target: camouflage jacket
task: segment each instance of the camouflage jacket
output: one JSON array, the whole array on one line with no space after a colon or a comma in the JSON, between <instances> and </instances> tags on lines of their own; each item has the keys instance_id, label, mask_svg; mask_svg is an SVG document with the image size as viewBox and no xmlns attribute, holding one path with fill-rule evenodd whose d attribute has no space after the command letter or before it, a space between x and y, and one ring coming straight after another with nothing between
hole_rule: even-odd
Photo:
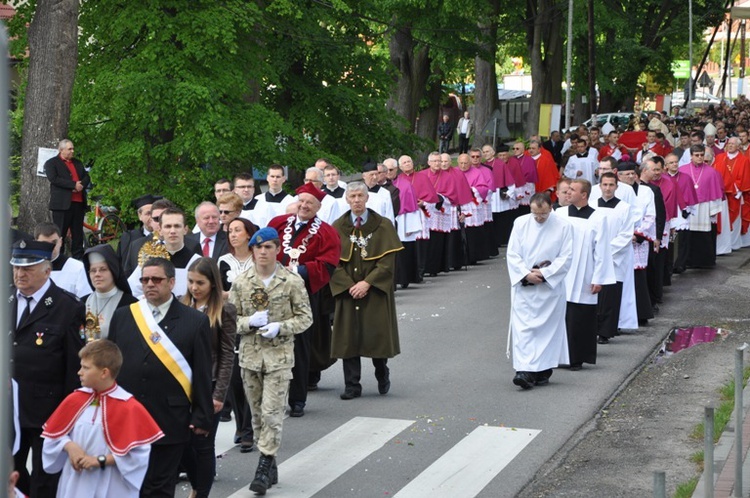
<instances>
[{"instance_id":1,"label":"camouflage jacket","mask_svg":"<svg viewBox=\"0 0 750 498\"><path fill-rule=\"evenodd\" d=\"M240 344L239 361L240 367L256 371L270 372L282 369L291 369L294 364L294 335L303 332L312 325L312 313L308 295L303 279L277 263L276 271L267 288L252 268L235 279L229 294L229 302L237 306L237 334L242 336ZM248 326L249 317L256 312L268 309L269 322L279 322L280 330L276 338L268 340L262 337L257 328Z\"/></svg>"}]
</instances>

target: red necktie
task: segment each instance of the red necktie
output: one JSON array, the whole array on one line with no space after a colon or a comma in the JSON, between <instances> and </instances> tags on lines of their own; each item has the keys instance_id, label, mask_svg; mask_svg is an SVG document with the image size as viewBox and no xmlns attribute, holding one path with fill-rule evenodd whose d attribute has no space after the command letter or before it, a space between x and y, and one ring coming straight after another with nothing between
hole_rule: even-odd
<instances>
[{"instance_id":1,"label":"red necktie","mask_svg":"<svg viewBox=\"0 0 750 498\"><path fill-rule=\"evenodd\" d=\"M204 257L210 257L210 238L205 238L204 243L202 248L202 252Z\"/></svg>"},{"instance_id":2,"label":"red necktie","mask_svg":"<svg viewBox=\"0 0 750 498\"><path fill-rule=\"evenodd\" d=\"M355 228L358 229L361 227L361 223L362 219L361 217L357 217L356 219Z\"/></svg>"}]
</instances>

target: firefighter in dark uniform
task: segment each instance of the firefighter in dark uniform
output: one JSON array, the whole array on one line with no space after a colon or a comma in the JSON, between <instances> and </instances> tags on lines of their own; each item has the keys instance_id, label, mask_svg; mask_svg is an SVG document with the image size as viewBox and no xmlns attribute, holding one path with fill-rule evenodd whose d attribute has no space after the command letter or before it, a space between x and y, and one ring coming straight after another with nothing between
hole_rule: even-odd
<instances>
[{"instance_id":1,"label":"firefighter in dark uniform","mask_svg":"<svg viewBox=\"0 0 750 498\"><path fill-rule=\"evenodd\" d=\"M11 321L12 355L12 374L19 387L20 448L14 457L15 467L20 473L18 488L26 494L35 497L55 497L59 474L46 474L42 467L42 425L67 395L80 386L77 373L81 364L77 354L84 344L83 328L85 317L85 306L76 296L56 286L50 278L53 243L20 240L12 246L13 284L9 301ZM26 466L28 451L32 451L32 472L30 476Z\"/></svg>"}]
</instances>

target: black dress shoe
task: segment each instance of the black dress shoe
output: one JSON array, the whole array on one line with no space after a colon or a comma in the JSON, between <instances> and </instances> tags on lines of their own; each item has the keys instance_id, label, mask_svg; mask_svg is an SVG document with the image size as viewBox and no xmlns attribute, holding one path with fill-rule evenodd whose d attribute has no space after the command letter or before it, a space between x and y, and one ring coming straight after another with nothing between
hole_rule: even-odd
<instances>
[{"instance_id":1,"label":"black dress shoe","mask_svg":"<svg viewBox=\"0 0 750 498\"><path fill-rule=\"evenodd\" d=\"M313 391L317 391L318 389L318 384L311 384L307 386L307 390L308 392Z\"/></svg>"},{"instance_id":2,"label":"black dress shoe","mask_svg":"<svg viewBox=\"0 0 750 498\"><path fill-rule=\"evenodd\" d=\"M378 384L378 388L379 394L384 395L388 393L391 385L391 383L389 379L385 379L384 381L379 381Z\"/></svg>"},{"instance_id":3,"label":"black dress shoe","mask_svg":"<svg viewBox=\"0 0 750 498\"><path fill-rule=\"evenodd\" d=\"M220 422L228 422L232 421L232 417L231 414L221 414L220 417Z\"/></svg>"},{"instance_id":4,"label":"black dress shoe","mask_svg":"<svg viewBox=\"0 0 750 498\"><path fill-rule=\"evenodd\" d=\"M242 442L240 446L240 452L243 453L247 453L252 452L254 448L254 444L251 442Z\"/></svg>"},{"instance_id":5,"label":"black dress shoe","mask_svg":"<svg viewBox=\"0 0 750 498\"><path fill-rule=\"evenodd\" d=\"M582 369L582 363L571 363L569 369L572 371L578 371Z\"/></svg>"},{"instance_id":6,"label":"black dress shoe","mask_svg":"<svg viewBox=\"0 0 750 498\"><path fill-rule=\"evenodd\" d=\"M295 404L295 405L291 407L290 416L291 417L300 417L304 416L304 406L300 404Z\"/></svg>"},{"instance_id":7,"label":"black dress shoe","mask_svg":"<svg viewBox=\"0 0 750 498\"><path fill-rule=\"evenodd\" d=\"M340 399L345 400L349 400L360 397L361 395L361 391L347 390L346 390L340 395Z\"/></svg>"},{"instance_id":8,"label":"black dress shoe","mask_svg":"<svg viewBox=\"0 0 750 498\"><path fill-rule=\"evenodd\" d=\"M525 390L531 389L535 384L534 380L528 373L524 372L517 372L513 379L513 383L518 386Z\"/></svg>"},{"instance_id":9,"label":"black dress shoe","mask_svg":"<svg viewBox=\"0 0 750 498\"><path fill-rule=\"evenodd\" d=\"M680 274L684 272L685 272L686 268L684 267L674 267L672 271L673 274Z\"/></svg>"},{"instance_id":10,"label":"black dress shoe","mask_svg":"<svg viewBox=\"0 0 750 498\"><path fill-rule=\"evenodd\" d=\"M607 337L599 336L598 337L597 343L600 344L609 344L609 340Z\"/></svg>"}]
</instances>

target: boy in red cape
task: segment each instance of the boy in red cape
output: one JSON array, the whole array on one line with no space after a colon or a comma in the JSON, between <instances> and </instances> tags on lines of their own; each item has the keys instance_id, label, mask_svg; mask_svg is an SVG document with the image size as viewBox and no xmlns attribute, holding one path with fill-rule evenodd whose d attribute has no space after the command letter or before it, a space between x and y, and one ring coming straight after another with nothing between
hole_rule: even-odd
<instances>
[{"instance_id":1,"label":"boy in red cape","mask_svg":"<svg viewBox=\"0 0 750 498\"><path fill-rule=\"evenodd\" d=\"M124 361L116 343L103 339L89 343L79 352L81 367L78 373L82 387L69 395L52 414L43 427L43 467L50 473L62 472L57 492L58 497L82 496L93 497L137 497L148 466L151 443L163 437L163 433L146 410L134 397L114 382Z\"/></svg>"}]
</instances>

